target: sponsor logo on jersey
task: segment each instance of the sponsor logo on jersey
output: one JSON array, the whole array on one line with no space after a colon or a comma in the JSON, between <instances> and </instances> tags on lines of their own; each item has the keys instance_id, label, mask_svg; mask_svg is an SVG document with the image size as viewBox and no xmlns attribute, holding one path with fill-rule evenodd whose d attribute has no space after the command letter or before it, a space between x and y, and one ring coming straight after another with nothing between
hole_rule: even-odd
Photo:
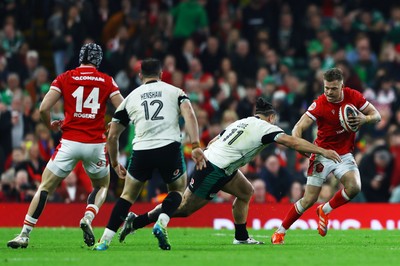
<instances>
[{"instance_id":1,"label":"sponsor logo on jersey","mask_svg":"<svg viewBox=\"0 0 400 266\"><path fill-rule=\"evenodd\" d=\"M74 113L74 117L81 118L94 119L96 118L96 114L79 113L78 113Z\"/></svg>"},{"instance_id":2,"label":"sponsor logo on jersey","mask_svg":"<svg viewBox=\"0 0 400 266\"><path fill-rule=\"evenodd\" d=\"M331 110L332 114L335 114L335 110L333 109Z\"/></svg>"},{"instance_id":3,"label":"sponsor logo on jersey","mask_svg":"<svg viewBox=\"0 0 400 266\"><path fill-rule=\"evenodd\" d=\"M190 183L189 182L190 187L192 187L193 188L195 180L194 182L194 178L191 178Z\"/></svg>"},{"instance_id":4,"label":"sponsor logo on jersey","mask_svg":"<svg viewBox=\"0 0 400 266\"><path fill-rule=\"evenodd\" d=\"M105 82L104 78L100 77L90 76L73 76L71 77L75 80L81 81L79 80L87 80L96 81Z\"/></svg>"}]
</instances>

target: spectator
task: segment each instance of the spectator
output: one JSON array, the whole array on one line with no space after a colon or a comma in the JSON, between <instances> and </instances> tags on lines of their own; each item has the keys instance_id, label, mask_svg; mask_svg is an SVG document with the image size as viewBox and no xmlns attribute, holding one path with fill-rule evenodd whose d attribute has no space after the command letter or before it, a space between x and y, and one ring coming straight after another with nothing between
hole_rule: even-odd
<instances>
[{"instance_id":1,"label":"spectator","mask_svg":"<svg viewBox=\"0 0 400 266\"><path fill-rule=\"evenodd\" d=\"M20 85L20 79L17 73L12 72L7 75L7 81L6 85L4 89L0 91L0 95L2 102L6 104L6 105L10 105L12 101L13 96L16 94L21 94L22 92Z\"/></svg>"},{"instance_id":2,"label":"spectator","mask_svg":"<svg viewBox=\"0 0 400 266\"><path fill-rule=\"evenodd\" d=\"M249 81L247 85L246 86L246 96L240 100L237 106L237 112L239 119L250 116L254 113L254 109L256 100L258 95L258 92L255 83Z\"/></svg>"},{"instance_id":3,"label":"spectator","mask_svg":"<svg viewBox=\"0 0 400 266\"><path fill-rule=\"evenodd\" d=\"M40 183L42 174L45 168L46 164L46 162L40 158L40 153L39 146L38 142L34 141L27 141L26 145L27 155L26 159L15 167L16 173L20 170L24 170L28 173L29 181L29 182L34 184L37 185Z\"/></svg>"},{"instance_id":4,"label":"spectator","mask_svg":"<svg viewBox=\"0 0 400 266\"><path fill-rule=\"evenodd\" d=\"M37 124L35 130L35 134L38 138L39 153L42 160L47 162L51 157L53 154L55 150L54 143L53 139L51 137L51 133L49 129L42 123L38 123L40 124Z\"/></svg>"},{"instance_id":5,"label":"spectator","mask_svg":"<svg viewBox=\"0 0 400 266\"><path fill-rule=\"evenodd\" d=\"M3 173L6 160L12 150L12 116L10 111L8 110L6 105L0 100L0 177L2 173Z\"/></svg>"},{"instance_id":6,"label":"spectator","mask_svg":"<svg viewBox=\"0 0 400 266\"><path fill-rule=\"evenodd\" d=\"M55 192L55 201L59 201L65 203L85 203L87 198L88 193L87 193L83 187L78 185L78 179L77 175L75 171L71 171L69 175L64 179L60 186Z\"/></svg>"},{"instance_id":7,"label":"spectator","mask_svg":"<svg viewBox=\"0 0 400 266\"><path fill-rule=\"evenodd\" d=\"M271 6L276 3L272 1L270 2L269 0L267 5L265 1L257 0L251 0L249 4L243 8L242 15L242 26L241 33L248 41L252 43L255 39L257 31L261 29L266 28L272 30L276 29L277 24L276 23L276 18L277 14L273 12L275 6Z\"/></svg>"},{"instance_id":8,"label":"spectator","mask_svg":"<svg viewBox=\"0 0 400 266\"><path fill-rule=\"evenodd\" d=\"M294 19L292 13L283 13L280 17L280 21L279 26L277 32L277 46L279 50L279 54L284 56L295 57L302 55L304 55L302 39L301 33L294 25Z\"/></svg>"},{"instance_id":9,"label":"spectator","mask_svg":"<svg viewBox=\"0 0 400 266\"><path fill-rule=\"evenodd\" d=\"M31 98L33 103L38 104L43 100L44 96L48 91L50 87L50 83L48 79L48 72L46 68L41 66L42 67L39 67L34 71L32 79L25 84L25 90L27 91Z\"/></svg>"},{"instance_id":10,"label":"spectator","mask_svg":"<svg viewBox=\"0 0 400 266\"><path fill-rule=\"evenodd\" d=\"M220 47L219 39L218 38L213 36L209 36L207 39L206 45L204 49L200 52L199 58L203 66L204 71L210 73L215 76L217 73L221 61L224 57L225 55Z\"/></svg>"},{"instance_id":11,"label":"spectator","mask_svg":"<svg viewBox=\"0 0 400 266\"><path fill-rule=\"evenodd\" d=\"M63 9L61 5L54 5L53 12L47 22L47 28L51 36L51 44L53 51L53 60L55 68L56 75L58 75L65 71L66 56L68 44L68 40L64 33L65 32L64 15Z\"/></svg>"},{"instance_id":12,"label":"spectator","mask_svg":"<svg viewBox=\"0 0 400 266\"><path fill-rule=\"evenodd\" d=\"M176 59L176 68L185 73L189 72L190 62L196 57L197 53L197 51L196 53L197 48L195 43L193 39L189 38L184 41L182 49L180 50L176 53L174 55Z\"/></svg>"},{"instance_id":13,"label":"spectator","mask_svg":"<svg viewBox=\"0 0 400 266\"><path fill-rule=\"evenodd\" d=\"M32 199L35 193L37 188L35 184L29 180L28 172L24 170L20 170L16 172L15 177L15 188L18 193L20 202L30 202Z\"/></svg>"},{"instance_id":14,"label":"spectator","mask_svg":"<svg viewBox=\"0 0 400 266\"><path fill-rule=\"evenodd\" d=\"M236 99L236 100L240 100L244 98L246 95L246 91L245 87L241 84L238 83L238 80L237 75L235 71L229 71L226 76L226 79L221 80L219 84L220 87L224 93L227 98L232 97Z\"/></svg>"},{"instance_id":15,"label":"spectator","mask_svg":"<svg viewBox=\"0 0 400 266\"><path fill-rule=\"evenodd\" d=\"M277 199L278 203L280 200L288 195L293 179L292 175L288 172L286 168L280 166L279 160L276 155L269 155L266 159L262 168L259 174L260 178L265 182L267 187L267 191L273 195Z\"/></svg>"},{"instance_id":16,"label":"spectator","mask_svg":"<svg viewBox=\"0 0 400 266\"><path fill-rule=\"evenodd\" d=\"M215 85L215 81L213 77L210 73L203 72L202 66L200 60L194 57L190 62L190 71L185 76L185 92L189 94L187 95L196 94L200 99L203 95L207 100L210 96L210 89Z\"/></svg>"},{"instance_id":17,"label":"spectator","mask_svg":"<svg viewBox=\"0 0 400 266\"><path fill-rule=\"evenodd\" d=\"M336 62L336 67L341 69L343 73L344 79L344 84L346 84L346 86L350 87L360 92L363 92L365 87L364 86L361 80L357 74L347 60L344 60Z\"/></svg>"},{"instance_id":18,"label":"spectator","mask_svg":"<svg viewBox=\"0 0 400 266\"><path fill-rule=\"evenodd\" d=\"M304 192L304 188L302 183L296 180L292 183L289 194L286 198L282 198L281 203L286 203L286 200L284 199L287 199L287 203L294 203L301 199L303 196Z\"/></svg>"},{"instance_id":19,"label":"spectator","mask_svg":"<svg viewBox=\"0 0 400 266\"><path fill-rule=\"evenodd\" d=\"M360 163L360 173L362 180L362 190L368 202L388 202L389 198L389 194L390 178L392 173L393 167L393 161L388 149L386 147L378 146L371 151L371 153L364 156Z\"/></svg>"},{"instance_id":20,"label":"spectator","mask_svg":"<svg viewBox=\"0 0 400 266\"><path fill-rule=\"evenodd\" d=\"M389 201L391 203L399 203L400 201L400 130L396 129L390 136L389 140L390 148L390 153L392 154L393 158L393 170L390 179L390 186L389 190L391 194Z\"/></svg>"},{"instance_id":21,"label":"spectator","mask_svg":"<svg viewBox=\"0 0 400 266\"><path fill-rule=\"evenodd\" d=\"M173 39L171 45L174 54L176 55L181 48L184 40L190 37L197 33L197 34L205 36L209 32L208 25L208 19L204 7L200 4L198 0L186 0L188 1L183 1L171 10L171 14L170 25Z\"/></svg>"},{"instance_id":22,"label":"spectator","mask_svg":"<svg viewBox=\"0 0 400 266\"><path fill-rule=\"evenodd\" d=\"M236 45L235 52L231 56L232 67L235 69L237 74L239 83L243 84L244 82L249 80L251 81L255 79L258 66L256 60L250 52L249 42L244 39L240 39Z\"/></svg>"},{"instance_id":23,"label":"spectator","mask_svg":"<svg viewBox=\"0 0 400 266\"><path fill-rule=\"evenodd\" d=\"M2 31L0 31L0 46L4 49L5 55L8 60L15 60L15 58L19 49L24 41L24 38L20 31L16 30L15 25L11 23L5 23Z\"/></svg>"},{"instance_id":24,"label":"spectator","mask_svg":"<svg viewBox=\"0 0 400 266\"><path fill-rule=\"evenodd\" d=\"M32 79L33 79L35 71L39 66L39 55L37 51L35 50L31 50L27 52L24 63L20 69L19 74L22 86L23 85L24 85Z\"/></svg>"},{"instance_id":25,"label":"spectator","mask_svg":"<svg viewBox=\"0 0 400 266\"><path fill-rule=\"evenodd\" d=\"M176 60L174 56L170 54L169 54L165 56L163 63L163 68L162 81L166 82L167 83L172 84L172 77L174 72L177 71L176 68Z\"/></svg>"},{"instance_id":26,"label":"spectator","mask_svg":"<svg viewBox=\"0 0 400 266\"><path fill-rule=\"evenodd\" d=\"M275 197L269 193L267 191L265 182L261 179L255 179L257 180L253 180L252 183L254 189L254 193L250 201L250 203L276 203L277 201Z\"/></svg>"}]
</instances>

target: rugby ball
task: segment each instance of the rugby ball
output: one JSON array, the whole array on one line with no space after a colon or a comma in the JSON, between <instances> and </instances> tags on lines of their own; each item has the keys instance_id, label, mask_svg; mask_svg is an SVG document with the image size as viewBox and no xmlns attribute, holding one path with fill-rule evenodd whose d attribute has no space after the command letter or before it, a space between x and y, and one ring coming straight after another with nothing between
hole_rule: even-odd
<instances>
[{"instance_id":1,"label":"rugby ball","mask_svg":"<svg viewBox=\"0 0 400 266\"><path fill-rule=\"evenodd\" d=\"M358 116L357 109L354 105L350 104L344 104L346 105L342 105L339 110L339 118L341 126L347 131L350 132L354 132L358 131L359 127L351 127L348 123L348 118L354 116Z\"/></svg>"}]
</instances>

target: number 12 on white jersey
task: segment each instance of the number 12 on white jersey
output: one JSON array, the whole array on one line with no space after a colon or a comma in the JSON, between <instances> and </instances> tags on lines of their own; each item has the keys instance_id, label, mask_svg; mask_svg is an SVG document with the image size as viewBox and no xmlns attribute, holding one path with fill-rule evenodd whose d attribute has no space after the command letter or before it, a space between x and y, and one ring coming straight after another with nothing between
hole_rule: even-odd
<instances>
[{"instance_id":1,"label":"number 12 on white jersey","mask_svg":"<svg viewBox=\"0 0 400 266\"><path fill-rule=\"evenodd\" d=\"M98 87L94 87L84 102L83 101L84 86L79 86L72 94L73 97L76 98L76 112L82 113L82 107L86 108L90 108L92 114L97 114L98 110L99 108L100 110L99 97L99 89Z\"/></svg>"}]
</instances>

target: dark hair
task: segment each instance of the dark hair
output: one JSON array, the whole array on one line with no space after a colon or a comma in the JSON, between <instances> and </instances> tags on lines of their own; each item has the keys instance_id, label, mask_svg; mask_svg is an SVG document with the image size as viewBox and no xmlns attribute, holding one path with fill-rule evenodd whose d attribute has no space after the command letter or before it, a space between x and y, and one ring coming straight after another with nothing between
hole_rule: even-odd
<instances>
[{"instance_id":1,"label":"dark hair","mask_svg":"<svg viewBox=\"0 0 400 266\"><path fill-rule=\"evenodd\" d=\"M325 80L329 82L336 81L343 81L343 79L344 79L342 70L338 68L332 68L328 70L323 74L324 80Z\"/></svg>"},{"instance_id":2,"label":"dark hair","mask_svg":"<svg viewBox=\"0 0 400 266\"><path fill-rule=\"evenodd\" d=\"M267 116L271 115L272 114L276 114L276 112L273 107L272 104L265 100L264 98L260 97L259 97L256 102L256 109L255 114L261 114Z\"/></svg>"},{"instance_id":3,"label":"dark hair","mask_svg":"<svg viewBox=\"0 0 400 266\"><path fill-rule=\"evenodd\" d=\"M147 58L149 59L144 59L141 63L141 70L142 76L147 77L159 76L159 75L161 71L161 64L159 60L157 59L151 58Z\"/></svg>"}]
</instances>

